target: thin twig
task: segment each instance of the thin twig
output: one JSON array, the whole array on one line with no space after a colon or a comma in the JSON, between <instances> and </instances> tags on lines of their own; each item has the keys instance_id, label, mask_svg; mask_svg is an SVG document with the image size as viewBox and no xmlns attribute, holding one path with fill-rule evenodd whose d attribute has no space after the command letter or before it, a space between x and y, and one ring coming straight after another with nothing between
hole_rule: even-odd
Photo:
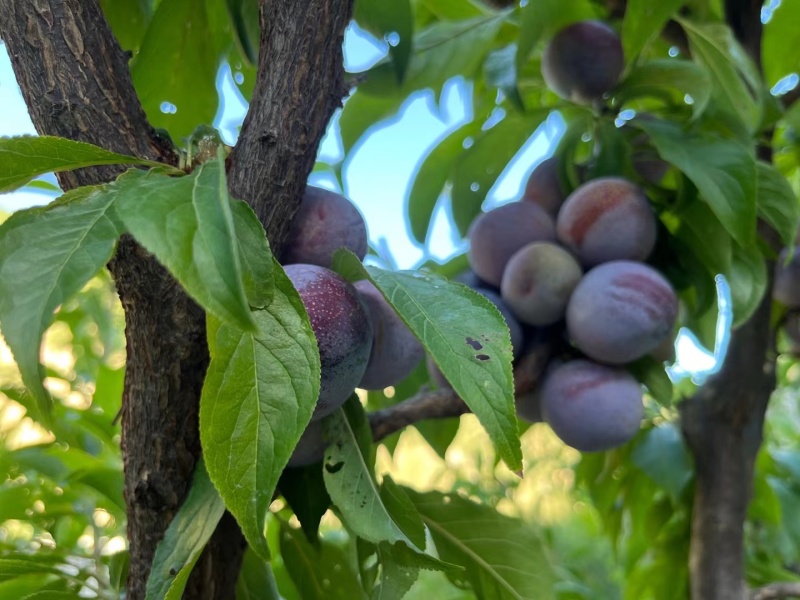
<instances>
[{"instance_id":1,"label":"thin twig","mask_svg":"<svg viewBox=\"0 0 800 600\"><path fill-rule=\"evenodd\" d=\"M758 588L752 590L750 596L750 600L781 600L791 598L800 598L800 583L794 582L782 582L771 584Z\"/></svg>"}]
</instances>

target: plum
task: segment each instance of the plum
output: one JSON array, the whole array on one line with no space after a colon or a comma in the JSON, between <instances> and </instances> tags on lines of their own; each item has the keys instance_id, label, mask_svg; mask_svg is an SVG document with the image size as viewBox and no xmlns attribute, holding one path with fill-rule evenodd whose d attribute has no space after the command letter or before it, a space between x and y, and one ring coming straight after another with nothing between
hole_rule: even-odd
<instances>
[{"instance_id":1,"label":"plum","mask_svg":"<svg viewBox=\"0 0 800 600\"><path fill-rule=\"evenodd\" d=\"M582 21L568 26L557 33L545 48L542 58L542 72L546 85L559 96L577 103L590 104L600 99L615 86L624 68L623 48L618 34L606 24L596 21Z\"/></svg>"},{"instance_id":2,"label":"plum","mask_svg":"<svg viewBox=\"0 0 800 600\"><path fill-rule=\"evenodd\" d=\"M520 395L515 397L516 414L521 418L532 423L542 422L541 395L541 391L537 389Z\"/></svg>"},{"instance_id":3,"label":"plum","mask_svg":"<svg viewBox=\"0 0 800 600\"><path fill-rule=\"evenodd\" d=\"M656 235L656 220L649 203L641 188L623 178L606 177L593 180L577 188L567 199L563 205L557 219L557 232L559 240L575 252L583 265L587 267L614 260L643 260L647 258L655 245Z\"/></svg>"},{"instance_id":4,"label":"plum","mask_svg":"<svg viewBox=\"0 0 800 600\"><path fill-rule=\"evenodd\" d=\"M543 383L541 393L542 412L545 420L560 439L570 446L584 452L603 451L619 446L630 440L638 431L644 414L642 388L635 378L623 369L605 366L586 360L576 360L567 363L549 373Z\"/></svg>"},{"instance_id":5,"label":"plum","mask_svg":"<svg viewBox=\"0 0 800 600\"><path fill-rule=\"evenodd\" d=\"M512 202L479 215L473 223L469 231L470 247L468 257L470 265L476 275L494 287L500 287L503 273L508 261L514 253L527 244L538 241L553 241L555 237L555 228L552 220L541 206L527 202Z\"/></svg>"},{"instance_id":6,"label":"plum","mask_svg":"<svg viewBox=\"0 0 800 600\"><path fill-rule=\"evenodd\" d=\"M327 444L324 439L324 432L323 425L321 420L310 422L300 438L296 447L287 464L289 468L305 466L313 464L322 461Z\"/></svg>"},{"instance_id":7,"label":"plum","mask_svg":"<svg viewBox=\"0 0 800 600\"><path fill-rule=\"evenodd\" d=\"M319 399L312 419L317 420L331 413L344 403L358 385L366 369L373 340L373 329L369 311L355 288L336 273L319 266L304 264L293 264L285 267L286 273L297 290L309 316L312 329L317 340L321 364L321 382Z\"/></svg>"},{"instance_id":8,"label":"plum","mask_svg":"<svg viewBox=\"0 0 800 600\"><path fill-rule=\"evenodd\" d=\"M332 256L337 249L344 248L351 250L361 260L366 256L368 242L365 222L357 208L344 196L318 187L308 186L305 191L303 199L293 221L287 242L284 259L287 264L298 263L315 265L330 268L332 264Z\"/></svg>"},{"instance_id":9,"label":"plum","mask_svg":"<svg viewBox=\"0 0 800 600\"><path fill-rule=\"evenodd\" d=\"M556 157L551 157L538 164L531 173L527 181L522 198L523 201L531 202L540 206L555 220L559 210L566 197L562 190L558 174L558 162Z\"/></svg>"},{"instance_id":10,"label":"plum","mask_svg":"<svg viewBox=\"0 0 800 600\"><path fill-rule=\"evenodd\" d=\"M501 296L516 317L522 322L530 325L541 326L553 324L563 318L570 296L583 275L583 271L575 258L567 251L555 244L547 242L535 242L524 247L512 256L505 269L501 285Z\"/></svg>"},{"instance_id":11,"label":"plum","mask_svg":"<svg viewBox=\"0 0 800 600\"><path fill-rule=\"evenodd\" d=\"M775 278L773 288L773 298L784 305L789 308L800 308L800 246L794 248L794 250L788 263L786 262L789 250L786 248L781 251L778 258L775 269Z\"/></svg>"},{"instance_id":12,"label":"plum","mask_svg":"<svg viewBox=\"0 0 800 600\"><path fill-rule=\"evenodd\" d=\"M392 308L378 289L368 280L357 281L355 285L370 312L373 328L373 341L368 364L365 372L358 387L375 390L395 385L407 377L419 363L425 353L421 344Z\"/></svg>"},{"instance_id":13,"label":"plum","mask_svg":"<svg viewBox=\"0 0 800 600\"><path fill-rule=\"evenodd\" d=\"M659 273L647 265L631 261L613 261L596 267L586 274L575 289L567 307L566 320L569 334L574 345L592 359L609 364L624 364L635 360L655 350L672 332L677 317L678 307L677 297L669 282Z\"/></svg>"}]
</instances>

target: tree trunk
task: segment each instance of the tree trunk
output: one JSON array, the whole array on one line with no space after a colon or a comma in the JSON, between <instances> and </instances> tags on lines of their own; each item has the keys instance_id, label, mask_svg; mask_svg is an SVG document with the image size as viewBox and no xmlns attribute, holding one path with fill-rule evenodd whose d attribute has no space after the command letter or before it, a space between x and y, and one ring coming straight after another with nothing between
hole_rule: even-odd
<instances>
[{"instance_id":1,"label":"tree trunk","mask_svg":"<svg viewBox=\"0 0 800 600\"><path fill-rule=\"evenodd\" d=\"M122 440L130 561L127 597L132 600L143 598L154 550L185 496L200 449L198 426L198 401L208 360L203 313L159 263L125 235L110 266L126 316L127 366L123 399ZM250 202L263 221L277 255L314 162L316 150L329 119L344 94L341 42L352 11L352 0L315 0L310 2L262 1L262 35L256 91L236 149L230 159L230 188L233 195ZM127 62L95 0L0 0L0 35L6 43L16 77L38 133L93 143L110 150L174 164L177 158L149 125L133 88ZM185 595L191 598L232 598L245 543L235 521L227 514L194 570ZM65 190L112 180L124 169L117 167L100 167L59 174L59 181Z\"/></svg>"}]
</instances>

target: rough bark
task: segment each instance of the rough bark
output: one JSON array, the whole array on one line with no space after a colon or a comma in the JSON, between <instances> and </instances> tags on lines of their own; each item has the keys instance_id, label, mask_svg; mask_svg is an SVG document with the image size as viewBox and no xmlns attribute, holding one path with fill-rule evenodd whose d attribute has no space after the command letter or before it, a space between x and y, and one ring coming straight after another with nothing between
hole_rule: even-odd
<instances>
[{"instance_id":1,"label":"rough bark","mask_svg":"<svg viewBox=\"0 0 800 600\"><path fill-rule=\"evenodd\" d=\"M200 449L197 421L199 395L208 360L202 311L150 255L129 238L123 238L111 267L126 316L127 368L123 401L122 438L131 561L127 598L142 599L155 548L186 494ZM285 0L262 5L263 34L257 88L238 146L231 158L231 192L251 202L264 222L277 252L294 211L329 117L341 102L343 69L341 46L343 31L351 13L351 0L317 1L308 5ZM95 0L0 0L0 34L8 48L15 74L38 132L89 142L122 153L174 163L176 158L148 123L131 83L127 62ZM226 515L193 573L185 597L231 598L243 552L243 538L232 518ZM64 189L110 181L122 171L120 167L101 167L61 174L58 179Z\"/></svg>"},{"instance_id":2,"label":"rough bark","mask_svg":"<svg viewBox=\"0 0 800 600\"><path fill-rule=\"evenodd\" d=\"M296 211L308 176L314 165L317 148L330 118L349 90L344 81L342 45L344 30L351 17L353 0L313 0L301 2L290 0L266 0L261 3L262 34L256 88L237 144L229 158L229 187L233 196L248 202L265 225L268 237L278 258L291 220Z\"/></svg>"}]
</instances>

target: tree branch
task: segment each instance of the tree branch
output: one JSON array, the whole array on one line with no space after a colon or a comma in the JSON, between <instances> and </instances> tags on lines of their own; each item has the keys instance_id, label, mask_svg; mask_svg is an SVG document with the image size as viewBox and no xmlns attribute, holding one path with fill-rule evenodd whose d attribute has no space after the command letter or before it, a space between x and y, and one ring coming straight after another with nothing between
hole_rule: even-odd
<instances>
[{"instance_id":1,"label":"tree branch","mask_svg":"<svg viewBox=\"0 0 800 600\"><path fill-rule=\"evenodd\" d=\"M780 600L790 598L800 598L800 583L792 582L783 582L779 583L775 583L752 590L750 596L750 600Z\"/></svg>"},{"instance_id":2,"label":"tree branch","mask_svg":"<svg viewBox=\"0 0 800 600\"><path fill-rule=\"evenodd\" d=\"M423 391L409 399L387 408L370 413L369 418L374 441L379 441L413 423L427 419L453 418L471 411L452 389L441 389L433 391ZM553 351L553 346L549 340L542 338L533 341L519 361L514 371L515 395L520 396L535 391Z\"/></svg>"}]
</instances>

